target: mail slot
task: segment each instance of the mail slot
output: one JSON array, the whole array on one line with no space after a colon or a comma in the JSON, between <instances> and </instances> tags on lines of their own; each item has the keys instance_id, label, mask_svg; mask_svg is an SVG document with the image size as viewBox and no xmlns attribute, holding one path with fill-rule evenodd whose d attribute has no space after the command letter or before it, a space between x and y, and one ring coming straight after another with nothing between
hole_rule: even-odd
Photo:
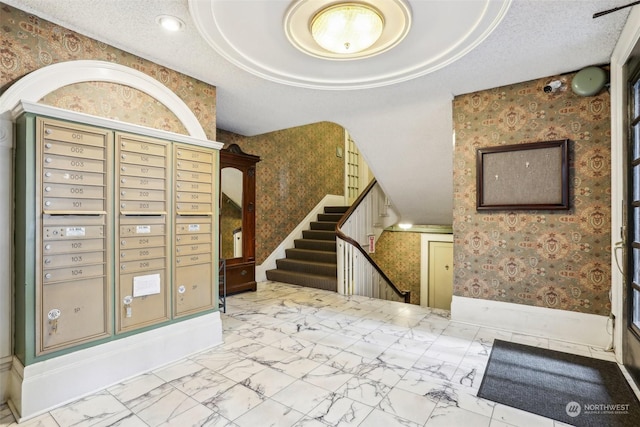
<instances>
[{"instance_id":1,"label":"mail slot","mask_svg":"<svg viewBox=\"0 0 640 427\"><path fill-rule=\"evenodd\" d=\"M166 206L166 202L150 201L120 201L120 211L123 213L164 213L167 211Z\"/></svg>"},{"instance_id":2,"label":"mail slot","mask_svg":"<svg viewBox=\"0 0 640 427\"><path fill-rule=\"evenodd\" d=\"M105 159L106 155L104 147L96 147L79 144L74 144L59 142L45 141L43 149L44 155L53 154L75 157L98 159Z\"/></svg>"},{"instance_id":3,"label":"mail slot","mask_svg":"<svg viewBox=\"0 0 640 427\"><path fill-rule=\"evenodd\" d=\"M155 190L135 188L123 188L121 185L119 196L120 200L137 200L162 201L166 199L166 192L163 190Z\"/></svg>"},{"instance_id":4,"label":"mail slot","mask_svg":"<svg viewBox=\"0 0 640 427\"><path fill-rule=\"evenodd\" d=\"M163 144L159 144L151 142L144 140L139 140L129 139L122 136L119 143L120 151L135 152L143 154L148 154L158 156L167 157L167 146Z\"/></svg>"},{"instance_id":5,"label":"mail slot","mask_svg":"<svg viewBox=\"0 0 640 427\"><path fill-rule=\"evenodd\" d=\"M43 192L46 197L62 197L60 198L70 197L78 199L101 199L105 198L105 186L97 186L66 184L45 184L43 187Z\"/></svg>"},{"instance_id":6,"label":"mail slot","mask_svg":"<svg viewBox=\"0 0 640 427\"><path fill-rule=\"evenodd\" d=\"M106 281L103 277L79 281L71 281L43 287L40 335L38 354L63 348L101 338L109 335L109 314L111 310Z\"/></svg>"},{"instance_id":7,"label":"mail slot","mask_svg":"<svg viewBox=\"0 0 640 427\"><path fill-rule=\"evenodd\" d=\"M211 202L212 198L211 193L186 192L178 191L176 194L176 200L183 203L188 202Z\"/></svg>"},{"instance_id":8,"label":"mail slot","mask_svg":"<svg viewBox=\"0 0 640 427\"><path fill-rule=\"evenodd\" d=\"M121 262L119 269L120 273L127 273L133 271L140 271L154 269L165 268L167 261L163 256L162 258L148 259L143 259L133 260L125 262Z\"/></svg>"},{"instance_id":9,"label":"mail slot","mask_svg":"<svg viewBox=\"0 0 640 427\"><path fill-rule=\"evenodd\" d=\"M121 236L141 236L164 235L166 232L166 227L164 223L152 223L152 218L130 218L138 221L138 223L123 225L124 219L121 220L120 233ZM158 219L164 220L164 217L159 217Z\"/></svg>"},{"instance_id":10,"label":"mail slot","mask_svg":"<svg viewBox=\"0 0 640 427\"><path fill-rule=\"evenodd\" d=\"M104 160L100 160L81 158L76 158L67 156L51 155L46 154L43 158L43 168L62 169L71 171L94 172L106 172L106 164Z\"/></svg>"},{"instance_id":11,"label":"mail slot","mask_svg":"<svg viewBox=\"0 0 640 427\"><path fill-rule=\"evenodd\" d=\"M206 163L198 162L183 160L178 160L176 163L176 169L183 171L191 171L201 173L208 173L212 172L212 163Z\"/></svg>"},{"instance_id":12,"label":"mail slot","mask_svg":"<svg viewBox=\"0 0 640 427\"><path fill-rule=\"evenodd\" d=\"M206 253L210 253L212 249L210 244L204 244L182 245L176 246L176 255L186 255Z\"/></svg>"},{"instance_id":13,"label":"mail slot","mask_svg":"<svg viewBox=\"0 0 640 427\"><path fill-rule=\"evenodd\" d=\"M182 256L176 257L176 266L181 266L198 264L207 263L211 263L211 253L203 253L199 254L193 254Z\"/></svg>"},{"instance_id":14,"label":"mail slot","mask_svg":"<svg viewBox=\"0 0 640 427\"><path fill-rule=\"evenodd\" d=\"M77 240L73 240L47 241L44 242L42 251L45 256L57 254L69 254L88 251L105 251L105 239L95 239Z\"/></svg>"},{"instance_id":15,"label":"mail slot","mask_svg":"<svg viewBox=\"0 0 640 427\"><path fill-rule=\"evenodd\" d=\"M64 170L60 170L45 168L43 171L43 183L50 183L72 184L91 185L107 185L105 173L83 172L75 172Z\"/></svg>"},{"instance_id":16,"label":"mail slot","mask_svg":"<svg viewBox=\"0 0 640 427\"><path fill-rule=\"evenodd\" d=\"M191 235L176 235L176 243L182 245L186 244L207 243L211 242L211 234L195 234Z\"/></svg>"},{"instance_id":17,"label":"mail slot","mask_svg":"<svg viewBox=\"0 0 640 427\"><path fill-rule=\"evenodd\" d=\"M193 182L212 183L212 175L207 173L196 172L188 171L184 171L178 170L176 173L177 180Z\"/></svg>"},{"instance_id":18,"label":"mail slot","mask_svg":"<svg viewBox=\"0 0 640 427\"><path fill-rule=\"evenodd\" d=\"M212 229L211 218L209 217L203 217L196 220L189 218L180 218L176 219L176 234L190 234L211 233Z\"/></svg>"},{"instance_id":19,"label":"mail slot","mask_svg":"<svg viewBox=\"0 0 640 427\"><path fill-rule=\"evenodd\" d=\"M176 204L176 210L178 214L195 213L213 213L213 205L210 203L197 203L185 201L186 202L180 202Z\"/></svg>"},{"instance_id":20,"label":"mail slot","mask_svg":"<svg viewBox=\"0 0 640 427\"><path fill-rule=\"evenodd\" d=\"M210 263L184 267L177 267L175 271L174 296L174 302L176 317L215 307L215 287L212 275L212 266Z\"/></svg>"},{"instance_id":21,"label":"mail slot","mask_svg":"<svg viewBox=\"0 0 640 427\"><path fill-rule=\"evenodd\" d=\"M89 199L67 198L58 198L44 197L42 210L49 213L57 211L63 211L67 212L71 211L82 212L93 212L100 213L106 211L106 203L105 199Z\"/></svg>"},{"instance_id":22,"label":"mail slot","mask_svg":"<svg viewBox=\"0 0 640 427\"><path fill-rule=\"evenodd\" d=\"M127 261L152 258L158 258L166 256L166 248L163 246L159 247L149 247L132 249L122 250L120 252L120 261Z\"/></svg>"},{"instance_id":23,"label":"mail slot","mask_svg":"<svg viewBox=\"0 0 640 427\"><path fill-rule=\"evenodd\" d=\"M120 249L133 249L146 247L165 246L167 245L166 236L162 235L158 236L145 236L141 235L136 237L126 237L120 238Z\"/></svg>"},{"instance_id":24,"label":"mail slot","mask_svg":"<svg viewBox=\"0 0 640 427\"><path fill-rule=\"evenodd\" d=\"M213 155L209 152L192 150L187 148L179 147L181 148L176 149L176 157L181 160L190 160L200 162L208 163L212 163L213 159Z\"/></svg>"},{"instance_id":25,"label":"mail slot","mask_svg":"<svg viewBox=\"0 0 640 427\"><path fill-rule=\"evenodd\" d=\"M120 275L118 289L118 294L116 298L117 328L119 333L169 320L169 301L166 286L166 278L164 270L155 270L142 273L126 274Z\"/></svg>"},{"instance_id":26,"label":"mail slot","mask_svg":"<svg viewBox=\"0 0 640 427\"><path fill-rule=\"evenodd\" d=\"M166 187L166 181L163 179L153 178L149 178L142 176L132 176L120 175L120 183L119 181L121 187L132 188L148 189L159 190L164 190Z\"/></svg>"},{"instance_id":27,"label":"mail slot","mask_svg":"<svg viewBox=\"0 0 640 427\"><path fill-rule=\"evenodd\" d=\"M68 224L64 224L53 226L44 225L43 230L43 235L45 240L50 240L67 239L71 240L82 239L87 239L101 237L105 235L104 226L98 225L85 225L80 222L80 218L76 217L66 219Z\"/></svg>"},{"instance_id":28,"label":"mail slot","mask_svg":"<svg viewBox=\"0 0 640 427\"><path fill-rule=\"evenodd\" d=\"M166 167L167 158L161 156L157 156L141 153L128 152L120 151L119 162L128 164L145 165L159 167Z\"/></svg>"},{"instance_id":29,"label":"mail slot","mask_svg":"<svg viewBox=\"0 0 640 427\"><path fill-rule=\"evenodd\" d=\"M125 174L129 176L138 176L152 178L166 178L167 173L167 169L163 167L159 167L143 166L131 164L121 164L119 168L120 175Z\"/></svg>"},{"instance_id":30,"label":"mail slot","mask_svg":"<svg viewBox=\"0 0 640 427\"><path fill-rule=\"evenodd\" d=\"M176 181L176 189L179 191L186 191L204 193L212 193L212 184L208 183L200 182Z\"/></svg>"},{"instance_id":31,"label":"mail slot","mask_svg":"<svg viewBox=\"0 0 640 427\"><path fill-rule=\"evenodd\" d=\"M94 264L106 262L106 255L104 251L98 252L90 252L74 253L55 255L45 255L42 260L44 268L70 267L83 266L86 264Z\"/></svg>"},{"instance_id":32,"label":"mail slot","mask_svg":"<svg viewBox=\"0 0 640 427\"><path fill-rule=\"evenodd\" d=\"M96 264L94 265L83 265L74 267L58 268L47 268L43 270L43 282L46 284L63 281L84 279L87 278L104 276L106 274L105 269L105 264Z\"/></svg>"},{"instance_id":33,"label":"mail slot","mask_svg":"<svg viewBox=\"0 0 640 427\"><path fill-rule=\"evenodd\" d=\"M43 120L44 129L44 133L43 137L44 141L59 141L92 146L105 146L106 134L110 132L108 130L98 131L98 129L79 126L80 125L71 125L63 122L59 122L49 119Z\"/></svg>"}]
</instances>

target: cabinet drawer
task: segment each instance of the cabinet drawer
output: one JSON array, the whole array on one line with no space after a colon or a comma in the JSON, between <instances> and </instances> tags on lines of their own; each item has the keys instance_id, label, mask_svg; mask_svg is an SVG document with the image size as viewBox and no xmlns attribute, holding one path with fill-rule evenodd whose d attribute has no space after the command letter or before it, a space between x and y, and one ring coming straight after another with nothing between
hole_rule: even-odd
<instances>
[{"instance_id":1,"label":"cabinet drawer","mask_svg":"<svg viewBox=\"0 0 640 427\"><path fill-rule=\"evenodd\" d=\"M212 197L211 193L186 192L178 191L176 195L177 202L186 203L193 203L191 202L203 203L212 202Z\"/></svg>"},{"instance_id":2,"label":"cabinet drawer","mask_svg":"<svg viewBox=\"0 0 640 427\"><path fill-rule=\"evenodd\" d=\"M140 224L136 224L120 225L120 236L139 236L166 235L166 227L164 223L157 223L157 224L146 222L142 219Z\"/></svg>"},{"instance_id":3,"label":"cabinet drawer","mask_svg":"<svg viewBox=\"0 0 640 427\"><path fill-rule=\"evenodd\" d=\"M155 269L160 269L166 266L166 258L156 258L154 259L145 259L133 260L126 262L121 262L119 269L121 274L130 272L135 271L143 271Z\"/></svg>"},{"instance_id":4,"label":"cabinet drawer","mask_svg":"<svg viewBox=\"0 0 640 427\"><path fill-rule=\"evenodd\" d=\"M182 160L178 160L176 163L176 169L182 171L190 171L194 172L210 174L212 171L212 163L204 163L192 161Z\"/></svg>"},{"instance_id":5,"label":"cabinet drawer","mask_svg":"<svg viewBox=\"0 0 640 427\"><path fill-rule=\"evenodd\" d=\"M211 233L212 229L211 218L207 217L200 220L200 221L189 218L180 218L176 220L176 234L190 234ZM185 222L187 220L190 222Z\"/></svg>"},{"instance_id":6,"label":"cabinet drawer","mask_svg":"<svg viewBox=\"0 0 640 427\"><path fill-rule=\"evenodd\" d=\"M118 291L118 299L116 300L118 333L142 327L169 320L169 313L168 296L166 286L166 278L164 270L156 270L142 273L126 274L121 274L119 278ZM141 296L134 296L134 283L138 280L147 278L152 277L152 281L157 282L159 292ZM131 302L125 305L125 301Z\"/></svg>"},{"instance_id":7,"label":"cabinet drawer","mask_svg":"<svg viewBox=\"0 0 640 427\"><path fill-rule=\"evenodd\" d=\"M43 187L45 197L71 198L82 199L105 199L105 187L101 186L55 184L48 184Z\"/></svg>"},{"instance_id":8,"label":"cabinet drawer","mask_svg":"<svg viewBox=\"0 0 640 427\"><path fill-rule=\"evenodd\" d=\"M128 139L124 137L122 137L119 144L121 152L132 152L141 154L145 154L158 156L165 157L167 156L167 146L163 144L152 143L150 142L132 139Z\"/></svg>"},{"instance_id":9,"label":"cabinet drawer","mask_svg":"<svg viewBox=\"0 0 640 427\"><path fill-rule=\"evenodd\" d=\"M74 267L83 266L87 264L97 264L106 262L106 254L103 250L99 252L90 252L74 253L54 255L45 255L43 258L44 269L64 267Z\"/></svg>"},{"instance_id":10,"label":"cabinet drawer","mask_svg":"<svg viewBox=\"0 0 640 427\"><path fill-rule=\"evenodd\" d=\"M141 165L143 166L166 167L166 157L156 156L141 153L121 152L120 157L120 161L121 163Z\"/></svg>"},{"instance_id":11,"label":"cabinet drawer","mask_svg":"<svg viewBox=\"0 0 640 427\"><path fill-rule=\"evenodd\" d=\"M255 274L255 263L242 263L244 264L231 265L227 265L226 270L226 275L227 293L230 294L236 292L256 289Z\"/></svg>"},{"instance_id":12,"label":"cabinet drawer","mask_svg":"<svg viewBox=\"0 0 640 427\"><path fill-rule=\"evenodd\" d=\"M101 251L105 250L105 239L87 239L85 240L70 240L50 241L46 241L43 246L43 252L44 256L59 254L69 254L86 252Z\"/></svg>"},{"instance_id":13,"label":"cabinet drawer","mask_svg":"<svg viewBox=\"0 0 640 427\"><path fill-rule=\"evenodd\" d=\"M177 180L184 181L194 182L211 183L212 181L212 174L208 173L197 172L185 171L178 170L176 173Z\"/></svg>"},{"instance_id":14,"label":"cabinet drawer","mask_svg":"<svg viewBox=\"0 0 640 427\"><path fill-rule=\"evenodd\" d=\"M87 172L106 172L106 164L104 160L99 160L53 155L46 155L43 160L43 168L62 169L70 171Z\"/></svg>"},{"instance_id":15,"label":"cabinet drawer","mask_svg":"<svg viewBox=\"0 0 640 427\"><path fill-rule=\"evenodd\" d=\"M68 218L69 225L64 225L64 224L52 226L44 225L43 230L43 236L45 240L57 240L66 239L71 242L82 241L81 239L103 238L105 231L104 226L98 225L78 225L78 218Z\"/></svg>"},{"instance_id":16,"label":"cabinet drawer","mask_svg":"<svg viewBox=\"0 0 640 427\"><path fill-rule=\"evenodd\" d=\"M164 213L167 211L166 206L166 202L162 201L121 201L119 206L122 213Z\"/></svg>"},{"instance_id":17,"label":"cabinet drawer","mask_svg":"<svg viewBox=\"0 0 640 427\"><path fill-rule=\"evenodd\" d=\"M125 188L121 187L119 195L120 195L120 200L127 200L150 201L162 201L166 200L166 192L163 190L154 190L134 188Z\"/></svg>"},{"instance_id":18,"label":"cabinet drawer","mask_svg":"<svg viewBox=\"0 0 640 427\"><path fill-rule=\"evenodd\" d=\"M143 260L149 258L162 258L166 256L165 250L167 249L163 246L158 247L151 247L131 249L124 250L120 250L120 262L126 262L134 260Z\"/></svg>"},{"instance_id":19,"label":"cabinet drawer","mask_svg":"<svg viewBox=\"0 0 640 427\"><path fill-rule=\"evenodd\" d=\"M212 251L211 244L204 243L204 244L185 245L181 245L176 247L176 255L189 255L194 254L209 253Z\"/></svg>"},{"instance_id":20,"label":"cabinet drawer","mask_svg":"<svg viewBox=\"0 0 640 427\"><path fill-rule=\"evenodd\" d=\"M166 236L140 236L138 237L128 237L120 239L120 249L128 249L145 248L161 246L167 246Z\"/></svg>"},{"instance_id":21,"label":"cabinet drawer","mask_svg":"<svg viewBox=\"0 0 640 427\"><path fill-rule=\"evenodd\" d=\"M213 189L212 184L208 183L199 182L177 181L176 186L177 191L184 191L204 193L212 193Z\"/></svg>"},{"instance_id":22,"label":"cabinet drawer","mask_svg":"<svg viewBox=\"0 0 640 427\"><path fill-rule=\"evenodd\" d=\"M202 254L194 254L176 257L176 266L182 266L207 263L210 264L211 262L211 253L204 253Z\"/></svg>"},{"instance_id":23,"label":"cabinet drawer","mask_svg":"<svg viewBox=\"0 0 640 427\"><path fill-rule=\"evenodd\" d=\"M182 160L189 160L197 162L202 162L211 164L213 161L213 154L210 152L200 151L181 147L176 150L176 158Z\"/></svg>"},{"instance_id":24,"label":"cabinet drawer","mask_svg":"<svg viewBox=\"0 0 640 427\"><path fill-rule=\"evenodd\" d=\"M87 145L48 141L44 143L43 152L45 156L51 154L83 158L104 160L106 157L105 147L95 147Z\"/></svg>"},{"instance_id":25,"label":"cabinet drawer","mask_svg":"<svg viewBox=\"0 0 640 427\"><path fill-rule=\"evenodd\" d=\"M176 240L177 244L186 245L184 244L205 243L211 243L211 234L194 234L192 235L182 235L176 236Z\"/></svg>"},{"instance_id":26,"label":"cabinet drawer","mask_svg":"<svg viewBox=\"0 0 640 427\"><path fill-rule=\"evenodd\" d=\"M102 186L106 185L106 176L104 173L84 172L72 172L64 170L60 170L45 168L43 171L43 182L48 183L74 184L83 185L93 185Z\"/></svg>"},{"instance_id":27,"label":"cabinet drawer","mask_svg":"<svg viewBox=\"0 0 640 427\"><path fill-rule=\"evenodd\" d=\"M105 264L97 264L95 265L84 265L75 267L63 268L46 268L43 272L43 281L45 285L52 283L63 281L76 280L88 278L105 276Z\"/></svg>"},{"instance_id":28,"label":"cabinet drawer","mask_svg":"<svg viewBox=\"0 0 640 427\"><path fill-rule=\"evenodd\" d=\"M43 122L44 128L44 141L59 141L98 147L106 145L106 138L109 131L97 132L79 128L59 122L55 124L49 121Z\"/></svg>"},{"instance_id":29,"label":"cabinet drawer","mask_svg":"<svg viewBox=\"0 0 640 427\"><path fill-rule=\"evenodd\" d=\"M156 167L144 166L129 164L121 164L119 169L121 174L124 174L132 176L138 176L152 178L166 178L167 169L163 167Z\"/></svg>"},{"instance_id":30,"label":"cabinet drawer","mask_svg":"<svg viewBox=\"0 0 640 427\"><path fill-rule=\"evenodd\" d=\"M141 189L164 190L166 187L166 180L164 179L121 175L120 180L120 186L123 188L137 188Z\"/></svg>"},{"instance_id":31,"label":"cabinet drawer","mask_svg":"<svg viewBox=\"0 0 640 427\"><path fill-rule=\"evenodd\" d=\"M69 212L106 212L106 201L103 199L89 199L67 198L57 198L45 197L43 201L43 211L48 212L60 211Z\"/></svg>"},{"instance_id":32,"label":"cabinet drawer","mask_svg":"<svg viewBox=\"0 0 640 427\"><path fill-rule=\"evenodd\" d=\"M39 353L50 351L108 336L110 332L108 319L110 310L106 278L95 278L86 280L68 282L45 286L42 291L42 304Z\"/></svg>"},{"instance_id":33,"label":"cabinet drawer","mask_svg":"<svg viewBox=\"0 0 640 427\"><path fill-rule=\"evenodd\" d=\"M177 267L175 273L174 297L175 311L177 316L184 315L212 308L215 306L215 287L212 272L212 266L210 263L183 267Z\"/></svg>"},{"instance_id":34,"label":"cabinet drawer","mask_svg":"<svg viewBox=\"0 0 640 427\"><path fill-rule=\"evenodd\" d=\"M176 204L176 210L178 214L187 214L191 213L204 214L209 214L213 212L213 205L210 203L200 203L184 202L180 202Z\"/></svg>"}]
</instances>

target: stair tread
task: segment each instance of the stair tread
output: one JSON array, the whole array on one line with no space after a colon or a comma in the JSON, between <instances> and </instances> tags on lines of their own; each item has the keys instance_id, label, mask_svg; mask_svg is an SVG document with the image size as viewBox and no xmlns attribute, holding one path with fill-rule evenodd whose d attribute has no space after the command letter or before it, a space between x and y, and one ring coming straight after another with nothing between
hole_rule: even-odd
<instances>
[{"instance_id":1,"label":"stair tread","mask_svg":"<svg viewBox=\"0 0 640 427\"><path fill-rule=\"evenodd\" d=\"M332 266L337 265L337 263L325 262L317 261L303 260L291 258L282 258L277 261L285 261L300 264L309 264L323 266Z\"/></svg>"}]
</instances>

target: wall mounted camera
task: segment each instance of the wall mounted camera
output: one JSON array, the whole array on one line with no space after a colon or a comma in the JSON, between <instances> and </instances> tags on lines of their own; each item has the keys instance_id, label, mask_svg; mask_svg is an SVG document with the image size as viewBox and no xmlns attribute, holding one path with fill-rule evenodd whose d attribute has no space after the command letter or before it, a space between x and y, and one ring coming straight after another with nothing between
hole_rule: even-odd
<instances>
[{"instance_id":1,"label":"wall mounted camera","mask_svg":"<svg viewBox=\"0 0 640 427\"><path fill-rule=\"evenodd\" d=\"M553 80L543 87L543 91L546 93L553 93L559 90L562 90L563 82L560 80Z\"/></svg>"}]
</instances>

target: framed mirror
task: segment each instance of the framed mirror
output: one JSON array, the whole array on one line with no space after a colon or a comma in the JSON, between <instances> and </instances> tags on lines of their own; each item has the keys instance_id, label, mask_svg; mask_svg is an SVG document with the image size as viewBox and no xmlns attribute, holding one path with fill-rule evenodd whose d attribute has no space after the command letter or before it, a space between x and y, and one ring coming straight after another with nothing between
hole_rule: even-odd
<instances>
[{"instance_id":1,"label":"framed mirror","mask_svg":"<svg viewBox=\"0 0 640 427\"><path fill-rule=\"evenodd\" d=\"M243 172L233 167L226 167L221 169L221 178L220 187L221 195L220 218L220 257L224 259L241 258L243 253L242 231L243 209Z\"/></svg>"}]
</instances>

